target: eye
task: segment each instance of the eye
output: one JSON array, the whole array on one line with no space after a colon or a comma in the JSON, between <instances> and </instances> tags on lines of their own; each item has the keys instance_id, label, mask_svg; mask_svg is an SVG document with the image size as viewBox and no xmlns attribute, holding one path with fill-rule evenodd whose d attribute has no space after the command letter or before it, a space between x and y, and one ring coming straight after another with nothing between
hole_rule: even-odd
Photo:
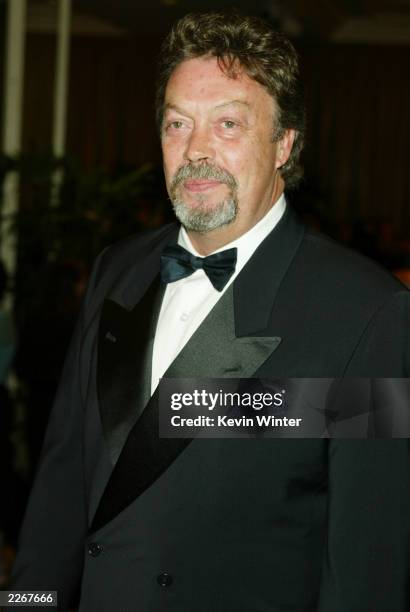
<instances>
[{"instance_id":1,"label":"eye","mask_svg":"<svg viewBox=\"0 0 410 612\"><path fill-rule=\"evenodd\" d=\"M177 120L176 120L167 124L167 129L170 128L174 129L178 129L182 128L183 124L181 121Z\"/></svg>"},{"instance_id":2,"label":"eye","mask_svg":"<svg viewBox=\"0 0 410 612\"><path fill-rule=\"evenodd\" d=\"M231 120L224 120L222 123L223 127L224 127L227 129L231 129L235 127L236 127L237 123Z\"/></svg>"}]
</instances>

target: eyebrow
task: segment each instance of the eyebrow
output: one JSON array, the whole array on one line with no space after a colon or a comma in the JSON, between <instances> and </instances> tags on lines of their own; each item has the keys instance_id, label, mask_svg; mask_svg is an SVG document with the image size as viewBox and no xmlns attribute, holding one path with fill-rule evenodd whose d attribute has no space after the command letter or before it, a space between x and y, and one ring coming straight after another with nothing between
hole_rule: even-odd
<instances>
[{"instance_id":1,"label":"eyebrow","mask_svg":"<svg viewBox=\"0 0 410 612\"><path fill-rule=\"evenodd\" d=\"M223 108L224 107L235 104L243 105L247 107L248 109L250 106L250 105L247 101L241 100L235 100L228 101L220 104L215 107L215 109Z\"/></svg>"},{"instance_id":2,"label":"eyebrow","mask_svg":"<svg viewBox=\"0 0 410 612\"><path fill-rule=\"evenodd\" d=\"M214 108L214 110L220 109L225 107L228 106L237 104L246 106L249 109L250 105L247 101L234 99L236 100L232 100L216 105ZM176 105L170 103L166 103L164 107L164 112L168 110L174 110L180 113L181 114L186 114L186 111L185 111Z\"/></svg>"}]
</instances>

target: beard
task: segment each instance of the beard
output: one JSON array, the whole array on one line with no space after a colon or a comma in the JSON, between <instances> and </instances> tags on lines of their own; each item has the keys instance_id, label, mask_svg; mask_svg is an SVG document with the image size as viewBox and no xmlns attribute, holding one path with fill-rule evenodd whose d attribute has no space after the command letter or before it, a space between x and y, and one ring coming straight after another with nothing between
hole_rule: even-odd
<instances>
[{"instance_id":1,"label":"beard","mask_svg":"<svg viewBox=\"0 0 410 612\"><path fill-rule=\"evenodd\" d=\"M238 211L238 201L237 196L238 184L235 178L228 172L208 164L202 164L198 166L187 164L179 169L173 179L170 186L170 197L176 217L187 230L195 231L201 233L205 233L226 225L231 223L236 219ZM229 190L228 198L211 205L207 204L206 197L202 195L197 195L197 204L193 207L186 203L180 196L180 190L183 182L188 179L210 179L219 181L226 184Z\"/></svg>"}]
</instances>

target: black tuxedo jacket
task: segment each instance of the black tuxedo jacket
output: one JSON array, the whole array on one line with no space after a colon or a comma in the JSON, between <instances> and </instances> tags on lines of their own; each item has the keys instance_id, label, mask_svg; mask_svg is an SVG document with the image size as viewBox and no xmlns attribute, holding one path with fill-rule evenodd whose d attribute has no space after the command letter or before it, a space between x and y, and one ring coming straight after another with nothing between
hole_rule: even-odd
<instances>
[{"instance_id":1,"label":"black tuxedo jacket","mask_svg":"<svg viewBox=\"0 0 410 612\"><path fill-rule=\"evenodd\" d=\"M157 394L149 400L152 346L162 293L158 278L160 255L165 245L176 240L178 227L170 225L109 247L97 260L68 357L47 432L42 457L23 526L12 586L16 589L58 589L60 610L81 590L80 611L255 612L406 612L410 605L410 451L408 439L216 439L175 440L159 439ZM306 231L289 208L278 225L262 244L168 370L169 377L258 377L272 379L291 377L408 377L410 372L409 291L375 264L321 236Z\"/></svg>"}]
</instances>

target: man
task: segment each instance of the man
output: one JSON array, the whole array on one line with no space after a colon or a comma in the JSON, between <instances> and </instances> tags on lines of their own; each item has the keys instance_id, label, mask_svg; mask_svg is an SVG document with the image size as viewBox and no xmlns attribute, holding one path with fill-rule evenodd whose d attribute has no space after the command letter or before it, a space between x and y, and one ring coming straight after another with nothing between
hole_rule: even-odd
<instances>
[{"instance_id":1,"label":"man","mask_svg":"<svg viewBox=\"0 0 410 612\"><path fill-rule=\"evenodd\" d=\"M158 111L167 188L182 229L173 224L128 240L105 251L97 261L67 361L47 433L41 463L22 531L13 588L58 589L61 610L80 589L80 611L283 612L404 612L409 607L410 480L408 440L268 439L163 439L158 436L158 381L161 377L234 378L337 377L406 377L409 371L409 295L402 285L369 261L304 228L287 205L282 192L300 177L298 158L303 140L304 119L296 55L290 43L259 20L228 15L206 14L186 17L177 23L162 48L158 93Z\"/></svg>"}]
</instances>

